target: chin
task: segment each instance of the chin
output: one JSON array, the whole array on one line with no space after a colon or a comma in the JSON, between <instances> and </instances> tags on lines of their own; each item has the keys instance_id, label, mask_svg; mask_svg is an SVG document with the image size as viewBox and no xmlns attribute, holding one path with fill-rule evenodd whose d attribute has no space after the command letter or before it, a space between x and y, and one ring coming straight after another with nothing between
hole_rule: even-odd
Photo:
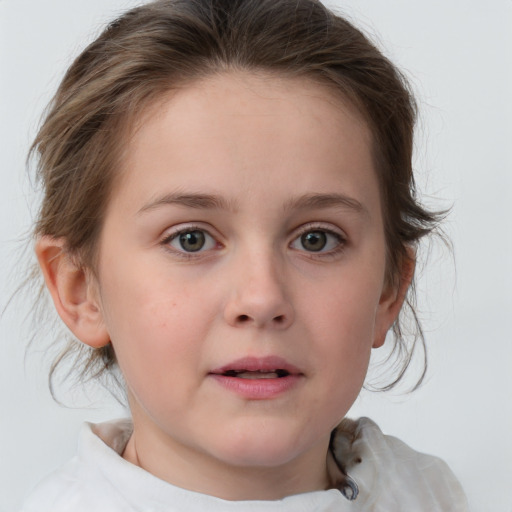
<instances>
[{"instance_id":1,"label":"chin","mask_svg":"<svg viewBox=\"0 0 512 512\"><path fill-rule=\"evenodd\" d=\"M243 449L237 453L233 453L232 451L222 453L222 457L223 461L231 466L243 468L276 468L285 465L294 459L297 455L296 450L274 450L276 449L264 450Z\"/></svg>"},{"instance_id":2,"label":"chin","mask_svg":"<svg viewBox=\"0 0 512 512\"><path fill-rule=\"evenodd\" d=\"M288 436L284 430L279 431L263 429L250 429L241 435L227 435L222 444L217 451L220 458L230 465L241 467L277 467L288 463L299 455L304 451L307 451L307 447L301 447L296 437L290 432Z\"/></svg>"}]
</instances>

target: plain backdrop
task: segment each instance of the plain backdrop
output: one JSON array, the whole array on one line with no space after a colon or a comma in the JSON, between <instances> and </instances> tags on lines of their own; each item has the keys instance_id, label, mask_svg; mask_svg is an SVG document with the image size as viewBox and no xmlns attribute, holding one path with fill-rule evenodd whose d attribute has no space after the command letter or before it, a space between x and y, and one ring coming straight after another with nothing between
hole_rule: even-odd
<instances>
[{"instance_id":1,"label":"plain backdrop","mask_svg":"<svg viewBox=\"0 0 512 512\"><path fill-rule=\"evenodd\" d=\"M415 164L424 202L433 208L453 207L445 228L453 243L453 254L437 243L431 247L428 265L423 265L427 252L423 250L418 271L418 300L428 343L430 367L423 387L409 395L402 388L387 394L363 392L351 411L352 416L366 415L376 420L384 432L401 438L416 449L443 457L461 480L474 511L512 512L512 338L510 331L512 312L512 158L512 101L512 0L341 0L330 2L369 33L386 54L405 71L417 93L421 112L416 143ZM4 307L12 293L27 275L27 260L20 249L38 203L25 170L25 156L43 110L70 61L105 24L124 9L141 3L131 0L0 0L0 308ZM29 297L14 301L0 319L0 512L14 511L35 482L73 455L79 426L84 420L97 421L127 414L114 400L98 392L90 392L89 399L79 398L86 408L65 408L52 401L47 386L48 358L44 357L45 346L36 329L34 344L27 357Z\"/></svg>"}]
</instances>

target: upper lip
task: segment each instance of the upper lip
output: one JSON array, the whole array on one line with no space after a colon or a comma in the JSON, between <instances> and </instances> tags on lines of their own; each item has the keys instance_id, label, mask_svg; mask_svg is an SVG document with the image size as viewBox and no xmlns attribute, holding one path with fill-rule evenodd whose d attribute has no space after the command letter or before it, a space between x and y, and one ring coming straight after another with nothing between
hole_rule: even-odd
<instances>
[{"instance_id":1,"label":"upper lip","mask_svg":"<svg viewBox=\"0 0 512 512\"><path fill-rule=\"evenodd\" d=\"M245 371L262 372L274 372L278 370L294 375L301 375L302 373L297 367L291 364L281 357L277 356L268 356L264 357L244 357L233 361L220 367L214 369L209 373L220 375L230 372L241 372Z\"/></svg>"}]
</instances>

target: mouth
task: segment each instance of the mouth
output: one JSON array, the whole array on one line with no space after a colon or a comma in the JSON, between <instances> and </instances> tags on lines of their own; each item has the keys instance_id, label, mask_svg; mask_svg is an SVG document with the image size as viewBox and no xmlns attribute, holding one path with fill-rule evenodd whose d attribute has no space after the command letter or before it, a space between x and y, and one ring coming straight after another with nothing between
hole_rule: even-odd
<instances>
[{"instance_id":1,"label":"mouth","mask_svg":"<svg viewBox=\"0 0 512 512\"><path fill-rule=\"evenodd\" d=\"M302 373L299 369L282 358L277 356L268 356L263 358L251 357L242 358L227 364L210 372L212 374L226 377L230 377L242 379L277 379L302 375Z\"/></svg>"},{"instance_id":2,"label":"mouth","mask_svg":"<svg viewBox=\"0 0 512 512\"><path fill-rule=\"evenodd\" d=\"M211 377L224 388L245 399L254 400L262 400L271 399L285 394L298 386L304 374L296 367L279 357L270 356L262 358L247 357L232 362L210 372Z\"/></svg>"},{"instance_id":3,"label":"mouth","mask_svg":"<svg viewBox=\"0 0 512 512\"><path fill-rule=\"evenodd\" d=\"M289 376L290 372L284 369L276 369L268 371L259 370L255 371L245 370L227 370L220 375L227 377L234 377L244 379L270 379L283 378Z\"/></svg>"}]
</instances>

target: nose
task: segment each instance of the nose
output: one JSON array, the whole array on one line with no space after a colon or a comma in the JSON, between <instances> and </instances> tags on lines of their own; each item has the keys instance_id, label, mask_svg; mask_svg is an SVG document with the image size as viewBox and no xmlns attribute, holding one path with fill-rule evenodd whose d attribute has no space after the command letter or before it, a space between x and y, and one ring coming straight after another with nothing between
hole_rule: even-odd
<instances>
[{"instance_id":1,"label":"nose","mask_svg":"<svg viewBox=\"0 0 512 512\"><path fill-rule=\"evenodd\" d=\"M294 322L294 310L286 289L287 281L285 273L276 258L261 256L257 257L254 255L250 258L243 258L236 264L230 284L229 297L225 307L224 316L228 324L237 327L253 326L259 328L286 329Z\"/></svg>"}]
</instances>

